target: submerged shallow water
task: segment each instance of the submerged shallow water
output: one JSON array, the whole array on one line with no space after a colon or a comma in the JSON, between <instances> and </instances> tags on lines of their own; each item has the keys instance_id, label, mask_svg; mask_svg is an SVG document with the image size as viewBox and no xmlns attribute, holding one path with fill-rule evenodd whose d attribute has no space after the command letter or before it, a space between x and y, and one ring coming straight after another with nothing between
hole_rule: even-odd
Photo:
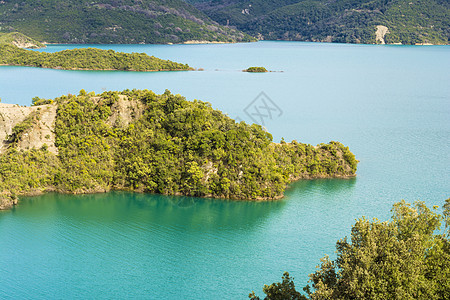
<instances>
[{"instance_id":1,"label":"submerged shallow water","mask_svg":"<svg viewBox=\"0 0 450 300\"><path fill-rule=\"evenodd\" d=\"M29 104L34 96L51 98L83 89L96 91L147 88L159 93L167 89L191 99L205 100L231 116L250 122L255 105L264 104L257 96L263 91L277 110L270 118L253 118L273 133L275 141L296 139L311 144L336 140L348 145L360 161L357 178L346 180L310 180L293 183L282 201L257 203L115 192L106 194L76 196L52 194L21 199L20 205L12 211L0 212L0 298L145 298L211 298L244 299L252 289L261 294L262 284L280 280L283 271L289 271L296 279L297 287L305 286L308 276L326 253L333 256L335 241L349 234L355 219L363 216L389 219L392 204L402 199L410 202L420 199L431 205L441 205L450 195L449 155L450 151L450 46L421 47L324 44L293 42L259 42L248 44L216 45L107 45L100 48L129 52L141 52L189 64L206 71L141 73L101 71L68 71L15 67L0 67L0 96L5 103ZM250 74L239 71L250 66L264 66L276 73ZM53 45L41 51L53 51L82 46Z\"/></svg>"}]
</instances>

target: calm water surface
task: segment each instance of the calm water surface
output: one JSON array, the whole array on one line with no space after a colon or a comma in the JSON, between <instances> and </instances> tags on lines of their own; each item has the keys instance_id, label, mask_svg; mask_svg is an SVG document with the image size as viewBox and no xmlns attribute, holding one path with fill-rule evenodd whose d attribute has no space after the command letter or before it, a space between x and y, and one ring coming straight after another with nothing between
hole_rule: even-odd
<instances>
[{"instance_id":1,"label":"calm water surface","mask_svg":"<svg viewBox=\"0 0 450 300\"><path fill-rule=\"evenodd\" d=\"M260 293L263 284L279 280L283 271L288 271L296 278L297 286L302 287L323 255L333 255L336 240L348 234L355 219L363 216L389 219L391 205L402 198L410 202L420 199L431 205L441 205L450 195L450 46L416 47L376 46L282 42L261 42L249 44L215 45L108 45L100 48L129 52L143 52L162 58L186 63L206 71L145 73L98 71L65 71L18 67L0 67L0 96L3 102L29 105L33 96L52 98L69 93L76 94L81 89L95 91L146 88L161 93L168 89L192 99L203 99L232 117L253 122L245 112L262 102L252 102L261 92L265 93L282 112L262 120L277 142L282 138L314 144L336 140L348 145L360 161L357 178L349 180L325 180L303 181L293 184L282 201L257 203L125 193L72 196L52 194L21 199L21 205L11 211L0 212L0 298L149 298L190 299L207 298L244 299L252 289ZM250 74L239 71L250 66L263 66L277 73ZM40 51L52 52L81 46L54 45Z\"/></svg>"}]
</instances>

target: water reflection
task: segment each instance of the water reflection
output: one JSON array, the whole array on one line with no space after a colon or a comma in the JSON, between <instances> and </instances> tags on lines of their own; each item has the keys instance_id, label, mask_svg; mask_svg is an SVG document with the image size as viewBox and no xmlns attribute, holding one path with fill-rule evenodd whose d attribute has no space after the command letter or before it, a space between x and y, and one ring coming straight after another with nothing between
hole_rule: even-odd
<instances>
[{"instance_id":1,"label":"water reflection","mask_svg":"<svg viewBox=\"0 0 450 300\"><path fill-rule=\"evenodd\" d=\"M341 192L347 193L354 189L357 181L357 176L352 178L348 178L342 179L338 178L326 179L302 180L292 183L286 191L285 196L289 198L293 196L313 194L332 195L335 197Z\"/></svg>"},{"instance_id":2,"label":"water reflection","mask_svg":"<svg viewBox=\"0 0 450 300\"><path fill-rule=\"evenodd\" d=\"M73 222L95 222L104 225L114 223L129 223L158 224L162 226L179 226L184 228L201 229L213 229L218 227L232 229L246 228L260 224L282 210L286 203L285 201L255 202L175 196L121 192L111 192L103 194L79 195L66 195L54 193L33 197L22 198L19 207L10 213L21 218L47 220L51 218L60 218L69 219Z\"/></svg>"}]
</instances>

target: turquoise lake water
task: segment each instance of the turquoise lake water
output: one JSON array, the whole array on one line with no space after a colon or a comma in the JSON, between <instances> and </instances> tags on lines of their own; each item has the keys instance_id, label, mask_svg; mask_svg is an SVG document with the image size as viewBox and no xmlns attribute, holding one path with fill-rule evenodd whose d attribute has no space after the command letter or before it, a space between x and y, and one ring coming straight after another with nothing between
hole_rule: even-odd
<instances>
[{"instance_id":1,"label":"turquoise lake water","mask_svg":"<svg viewBox=\"0 0 450 300\"><path fill-rule=\"evenodd\" d=\"M67 71L17 67L0 67L0 96L2 102L29 105L33 96L52 98L68 93L77 94L79 90L96 91L146 88L161 93L168 89L192 99L207 101L232 117L252 122L250 113L261 103L260 92L267 94L266 102L278 109L271 117L257 118L278 141L282 138L313 144L337 140L350 147L360 161L356 178L348 180L317 180L296 182L290 187L282 201L258 203L116 192L107 194L77 196L52 194L21 199L20 205L11 211L0 212L0 298L54 298L245 299L252 289L260 295L263 284L279 281L284 271L289 271L300 288L306 284L308 276L326 253L334 257L335 241L349 234L355 219L364 216L388 220L392 204L402 199L412 202L419 199L430 205L442 205L450 193L450 46L377 46L287 42L259 42L247 44L199 45L106 45L99 48L128 52L143 52L159 57L189 64L205 71L185 72L153 72L145 73L102 71ZM240 71L250 66L263 66L276 73L250 74ZM41 51L53 52L87 45L53 45Z\"/></svg>"}]
</instances>

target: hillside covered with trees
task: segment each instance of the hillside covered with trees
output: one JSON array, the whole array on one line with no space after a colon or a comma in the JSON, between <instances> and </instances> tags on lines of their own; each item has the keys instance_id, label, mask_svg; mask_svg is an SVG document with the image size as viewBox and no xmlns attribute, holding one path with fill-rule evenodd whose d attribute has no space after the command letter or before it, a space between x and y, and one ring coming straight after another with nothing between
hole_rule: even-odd
<instances>
[{"instance_id":1,"label":"hillside covered with trees","mask_svg":"<svg viewBox=\"0 0 450 300\"><path fill-rule=\"evenodd\" d=\"M98 43L102 44L117 43L129 43L133 44L142 43L180 43L193 40L206 41L229 42L252 41L251 37L236 30L219 25L192 6L180 0L163 1L159 0L107 0L101 1L71 0L48 1L44 0L9 0L0 2L0 32L7 32L17 31L41 42L54 43Z\"/></svg>"},{"instance_id":2,"label":"hillside covered with trees","mask_svg":"<svg viewBox=\"0 0 450 300\"><path fill-rule=\"evenodd\" d=\"M348 148L337 142L313 146L296 142L273 144L271 135L255 124L238 123L221 112L212 108L209 103L198 101L189 102L179 95L174 95L167 91L161 96L147 90L127 90L120 92L105 92L99 96L82 90L78 96L70 95L50 100L35 98L33 104L45 104L34 109L28 117L14 126L4 142L3 152L0 156L0 194L5 199L14 199L19 195L51 191L74 193L87 193L121 189L165 194L257 200L281 198L289 182L303 178L344 177L355 176L357 161ZM40 128L47 125L41 123L42 112L56 106L57 110L53 121L55 138L47 137L49 141L38 148L22 143L24 139L42 135Z\"/></svg>"},{"instance_id":3,"label":"hillside covered with trees","mask_svg":"<svg viewBox=\"0 0 450 300\"><path fill-rule=\"evenodd\" d=\"M332 260L327 256L322 259L315 273L309 275L312 286L306 286L303 290L307 293L308 297L301 294L295 287L295 283L287 271L283 276L283 281L264 286L263 290L266 295L265 300L286 299L344 299L418 299L422 300L437 299L450 299L450 198L443 204L443 213L439 214L436 207L430 209L421 201L416 202L412 205L407 203L403 200L392 207L392 220L383 222L375 219L371 221L364 218L359 219L352 228L350 238L345 237L336 243L337 258ZM253 291L248 297L254 300L260 299ZM442 220L444 224L443 229L441 225Z\"/></svg>"},{"instance_id":4,"label":"hillside covered with trees","mask_svg":"<svg viewBox=\"0 0 450 300\"><path fill-rule=\"evenodd\" d=\"M65 50L59 52L51 53L32 51L19 48L13 45L0 43L0 65L25 66L48 68L71 70L113 70L136 71L164 71L187 70L191 69L188 65L160 59L143 53L131 53L116 52L112 50L104 50L93 48L88 48Z\"/></svg>"},{"instance_id":5,"label":"hillside covered with trees","mask_svg":"<svg viewBox=\"0 0 450 300\"><path fill-rule=\"evenodd\" d=\"M376 38L376 26L386 26L388 31L383 39L387 43L417 44L415 43L449 44L450 34L450 2L445 0L345 0L341 1L323 0L277 0L273 1L257 0L246 1L242 0L187 0L214 20L223 25L235 26L236 28L261 39L272 40L315 41L373 44L382 42Z\"/></svg>"}]
</instances>

